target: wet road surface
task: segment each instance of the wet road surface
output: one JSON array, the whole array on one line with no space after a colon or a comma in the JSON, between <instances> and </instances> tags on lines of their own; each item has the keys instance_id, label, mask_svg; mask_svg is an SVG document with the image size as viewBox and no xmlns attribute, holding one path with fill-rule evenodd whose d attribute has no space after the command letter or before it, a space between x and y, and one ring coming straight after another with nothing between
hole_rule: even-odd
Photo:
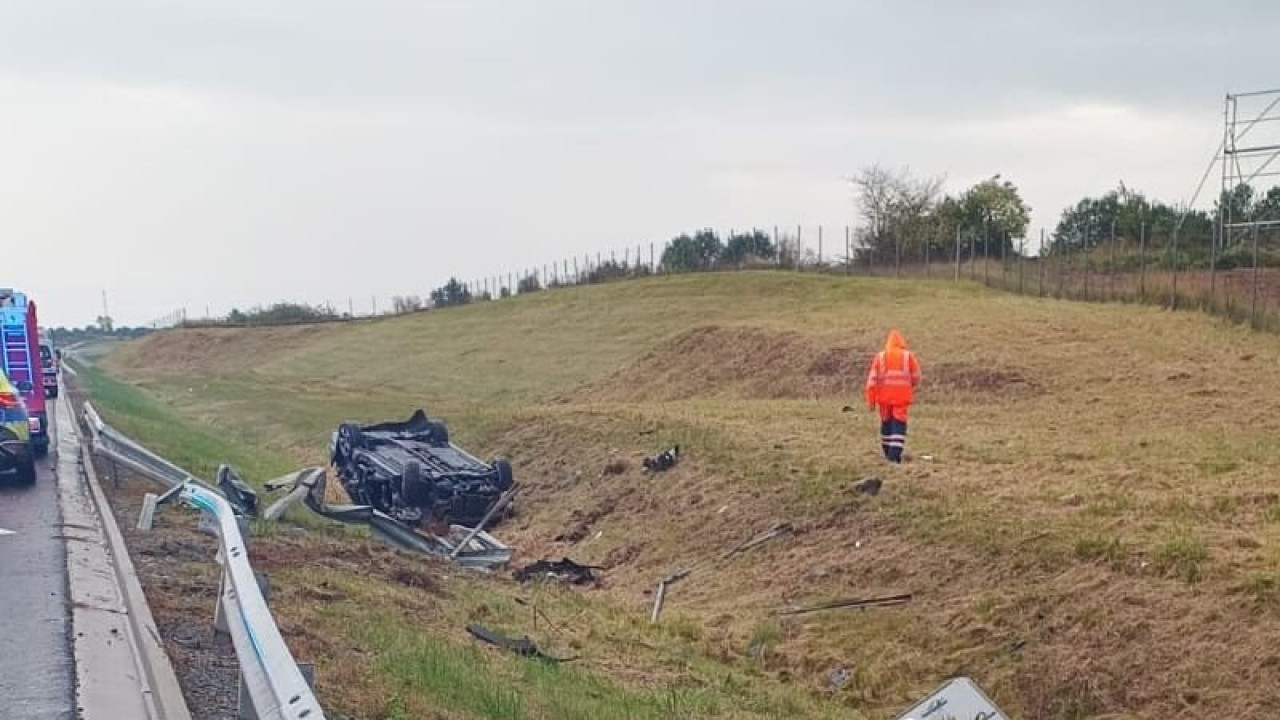
<instances>
[{"instance_id":1,"label":"wet road surface","mask_svg":"<svg viewBox=\"0 0 1280 720\"><path fill-rule=\"evenodd\" d=\"M70 618L67 605L66 552L63 544L57 485L52 457L37 460L38 479L33 487L18 486L10 474L0 474L0 716L7 720L69 720L75 717L73 680L74 670L70 638Z\"/></svg>"}]
</instances>

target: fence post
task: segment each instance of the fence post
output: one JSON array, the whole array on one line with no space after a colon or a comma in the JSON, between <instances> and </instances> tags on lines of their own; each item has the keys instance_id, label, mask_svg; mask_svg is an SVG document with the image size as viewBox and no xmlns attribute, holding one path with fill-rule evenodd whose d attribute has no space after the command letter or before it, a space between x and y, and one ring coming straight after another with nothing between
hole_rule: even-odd
<instances>
[{"instance_id":1,"label":"fence post","mask_svg":"<svg viewBox=\"0 0 1280 720\"><path fill-rule=\"evenodd\" d=\"M1025 246L1025 235L1020 241L1018 261L1019 289L1019 294L1024 294L1025 287L1024 284L1024 268Z\"/></svg>"},{"instance_id":2,"label":"fence post","mask_svg":"<svg viewBox=\"0 0 1280 720\"><path fill-rule=\"evenodd\" d=\"M983 247L984 272L983 275L984 285L991 288L990 279L990 262L994 254L990 252L990 225L984 226Z\"/></svg>"},{"instance_id":3,"label":"fence post","mask_svg":"<svg viewBox=\"0 0 1280 720\"><path fill-rule=\"evenodd\" d=\"M1216 223L1211 231L1211 281L1208 302L1208 308L1210 312L1214 312L1214 302L1216 294L1216 279L1218 247L1218 243L1221 242L1225 245L1224 231L1220 227L1223 222Z\"/></svg>"},{"instance_id":4,"label":"fence post","mask_svg":"<svg viewBox=\"0 0 1280 720\"><path fill-rule=\"evenodd\" d=\"M850 275L852 272L853 259L852 252L851 229L847 224L845 227L845 246L846 244L845 271L846 275Z\"/></svg>"},{"instance_id":5,"label":"fence post","mask_svg":"<svg viewBox=\"0 0 1280 720\"><path fill-rule=\"evenodd\" d=\"M960 278L961 266L961 228L958 223L955 229L955 255L954 282L958 282Z\"/></svg>"},{"instance_id":6,"label":"fence post","mask_svg":"<svg viewBox=\"0 0 1280 720\"><path fill-rule=\"evenodd\" d=\"M1140 259L1139 290L1140 300L1145 302L1146 298L1145 289L1145 264L1146 242L1146 228L1145 219L1141 222L1140 229Z\"/></svg>"},{"instance_id":7,"label":"fence post","mask_svg":"<svg viewBox=\"0 0 1280 720\"><path fill-rule=\"evenodd\" d=\"M1073 247L1069 242L1066 244L1065 257L1066 270L1064 270L1064 258L1059 257L1058 262L1058 272L1059 276L1058 289L1058 298L1066 297L1066 286L1065 279L1066 271L1071 270L1071 256Z\"/></svg>"},{"instance_id":8,"label":"fence post","mask_svg":"<svg viewBox=\"0 0 1280 720\"><path fill-rule=\"evenodd\" d=\"M1049 260L1049 255L1046 251L1045 240L1045 233L1043 228L1041 228L1040 235L1040 248L1038 260L1038 273L1039 277L1038 288L1038 296L1044 298L1044 286L1045 282L1046 266Z\"/></svg>"},{"instance_id":9,"label":"fence post","mask_svg":"<svg viewBox=\"0 0 1280 720\"><path fill-rule=\"evenodd\" d=\"M1254 224L1252 228L1252 260L1253 264L1252 273L1252 290L1250 310L1250 327L1257 328L1256 313L1258 290L1259 262L1258 229L1258 225Z\"/></svg>"},{"instance_id":10,"label":"fence post","mask_svg":"<svg viewBox=\"0 0 1280 720\"><path fill-rule=\"evenodd\" d=\"M1008 289L1008 277L1007 248L1011 243L1011 237L1006 229L1005 236L1000 244L1001 256L1001 275L1002 289Z\"/></svg>"},{"instance_id":11,"label":"fence post","mask_svg":"<svg viewBox=\"0 0 1280 720\"><path fill-rule=\"evenodd\" d=\"M894 251L895 249L894 277L899 279L900 275L901 256L902 252L901 247L901 239L895 231L894 239L895 243Z\"/></svg>"},{"instance_id":12,"label":"fence post","mask_svg":"<svg viewBox=\"0 0 1280 720\"><path fill-rule=\"evenodd\" d=\"M1084 250L1082 257L1084 264L1083 295L1085 302L1089 301L1090 297L1090 245L1092 226L1087 226L1084 244Z\"/></svg>"},{"instance_id":13,"label":"fence post","mask_svg":"<svg viewBox=\"0 0 1280 720\"><path fill-rule=\"evenodd\" d=\"M1107 294L1109 299L1114 299L1115 295L1116 259L1116 221L1112 219L1111 224L1110 247L1110 266L1108 278L1108 292Z\"/></svg>"}]
</instances>

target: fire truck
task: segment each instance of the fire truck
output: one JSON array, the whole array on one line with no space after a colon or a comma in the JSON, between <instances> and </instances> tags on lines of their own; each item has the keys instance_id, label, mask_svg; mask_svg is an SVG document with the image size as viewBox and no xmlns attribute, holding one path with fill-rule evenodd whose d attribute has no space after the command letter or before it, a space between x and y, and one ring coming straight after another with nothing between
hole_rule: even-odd
<instances>
[{"instance_id":1,"label":"fire truck","mask_svg":"<svg viewBox=\"0 0 1280 720\"><path fill-rule=\"evenodd\" d=\"M39 345L37 306L24 293L0 287L0 369L19 392L27 409L32 450L37 457L47 454L49 446L48 416L43 379L43 367Z\"/></svg>"}]
</instances>

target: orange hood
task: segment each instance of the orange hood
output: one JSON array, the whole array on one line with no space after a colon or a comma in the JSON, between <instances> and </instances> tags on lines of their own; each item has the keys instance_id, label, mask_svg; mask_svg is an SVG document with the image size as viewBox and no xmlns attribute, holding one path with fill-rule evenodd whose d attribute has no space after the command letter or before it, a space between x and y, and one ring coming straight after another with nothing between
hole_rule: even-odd
<instances>
[{"instance_id":1,"label":"orange hood","mask_svg":"<svg viewBox=\"0 0 1280 720\"><path fill-rule=\"evenodd\" d=\"M886 341L885 346L885 351L896 350L902 350L906 348L905 340L902 335L898 330L891 330Z\"/></svg>"}]
</instances>

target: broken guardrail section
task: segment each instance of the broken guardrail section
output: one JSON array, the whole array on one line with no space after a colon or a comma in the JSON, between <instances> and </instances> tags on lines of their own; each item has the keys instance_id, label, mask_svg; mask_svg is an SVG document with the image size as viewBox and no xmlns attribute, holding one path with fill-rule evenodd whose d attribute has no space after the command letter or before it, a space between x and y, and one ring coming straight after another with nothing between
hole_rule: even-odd
<instances>
[{"instance_id":1,"label":"broken guardrail section","mask_svg":"<svg viewBox=\"0 0 1280 720\"><path fill-rule=\"evenodd\" d=\"M250 564L239 520L229 502L214 489L200 482L185 471L107 426L87 402L84 415L90 429L93 451L137 471L176 491L183 501L206 514L213 522L219 541L219 560L223 568L219 598L215 612L215 627L231 636L240 668L242 687L241 698L247 698L250 707L242 707L240 716L268 720L324 720L323 710L279 632Z\"/></svg>"}]
</instances>

